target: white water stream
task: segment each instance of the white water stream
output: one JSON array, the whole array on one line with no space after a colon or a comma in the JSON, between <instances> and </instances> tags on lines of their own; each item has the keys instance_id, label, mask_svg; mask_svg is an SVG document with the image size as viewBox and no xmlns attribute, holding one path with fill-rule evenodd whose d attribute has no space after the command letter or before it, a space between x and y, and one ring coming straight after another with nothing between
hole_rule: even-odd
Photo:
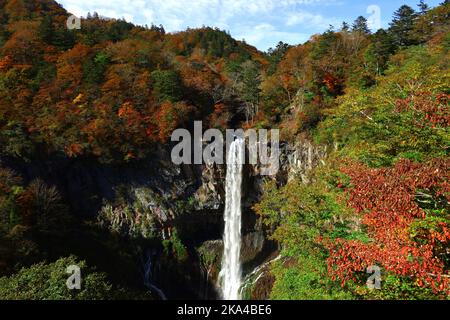
<instances>
[{"instance_id":1,"label":"white water stream","mask_svg":"<svg viewBox=\"0 0 450 320\"><path fill-rule=\"evenodd\" d=\"M243 139L236 139L230 146L227 157L226 190L226 196L224 218L225 223L224 240L224 252L222 262L222 266L219 277L220 284L222 291L222 298L225 300L240 300L241 274L240 252L241 248L241 200L242 178L243 166L245 159L245 143Z\"/></svg>"}]
</instances>

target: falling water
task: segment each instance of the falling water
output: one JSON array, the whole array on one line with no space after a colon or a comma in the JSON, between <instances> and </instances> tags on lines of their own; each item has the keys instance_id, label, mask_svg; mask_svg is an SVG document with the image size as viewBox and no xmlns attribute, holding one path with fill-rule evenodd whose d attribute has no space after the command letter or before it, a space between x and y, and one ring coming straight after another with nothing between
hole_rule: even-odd
<instances>
[{"instance_id":1,"label":"falling water","mask_svg":"<svg viewBox=\"0 0 450 320\"><path fill-rule=\"evenodd\" d=\"M167 300L167 298L162 290L155 286L152 282L152 270L153 266L152 261L152 256L154 256L154 253L147 251L146 255L145 256L145 260L143 260L143 273L144 283L145 287L146 287L153 292L154 292L159 296L161 300Z\"/></svg>"},{"instance_id":2,"label":"falling water","mask_svg":"<svg viewBox=\"0 0 450 320\"><path fill-rule=\"evenodd\" d=\"M245 158L245 144L243 139L236 139L230 146L227 158L226 191L226 199L224 217L225 224L224 239L224 251L222 263L222 268L219 276L222 293L222 298L226 300L236 300L240 299L241 273L240 255L241 245L241 198L242 176L243 165Z\"/></svg>"}]
</instances>

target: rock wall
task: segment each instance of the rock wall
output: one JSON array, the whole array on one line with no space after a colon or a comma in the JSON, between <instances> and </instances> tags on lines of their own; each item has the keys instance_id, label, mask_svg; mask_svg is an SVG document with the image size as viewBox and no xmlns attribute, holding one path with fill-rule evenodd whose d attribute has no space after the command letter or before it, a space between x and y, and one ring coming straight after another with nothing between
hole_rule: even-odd
<instances>
[{"instance_id":1,"label":"rock wall","mask_svg":"<svg viewBox=\"0 0 450 320\"><path fill-rule=\"evenodd\" d=\"M104 226L127 237L148 238L164 241L172 239L174 229L178 231L178 236L187 247L192 266L200 266L196 250L206 242L212 241L219 247L222 240L225 193L224 189L226 165L174 165L170 158L170 149L158 148L148 160L123 166L103 165L93 160L49 159L25 162L14 159L0 159L0 163L17 171L28 181L39 178L51 185L56 185L68 202L73 213L84 218L96 219ZM263 227L259 219L251 210L252 206L261 199L264 180L275 179L280 186L297 176L308 183L308 172L322 162L326 154L326 148L314 146L311 142L304 140L295 144L281 143L280 170L275 177L264 177L259 174L259 167L247 165L244 170L243 193L243 233L242 256L244 272L249 272L268 260L277 249L276 244L268 241ZM157 257L153 264L162 280L159 286L164 290L164 284L169 286L171 274L164 274L164 266L158 265ZM199 293L198 298L214 298L214 290L203 285L195 289L206 294ZM216 272L207 276L211 286L214 287ZM214 270L220 269L220 259L216 259ZM169 298L177 298L175 289L171 288L172 294Z\"/></svg>"}]
</instances>

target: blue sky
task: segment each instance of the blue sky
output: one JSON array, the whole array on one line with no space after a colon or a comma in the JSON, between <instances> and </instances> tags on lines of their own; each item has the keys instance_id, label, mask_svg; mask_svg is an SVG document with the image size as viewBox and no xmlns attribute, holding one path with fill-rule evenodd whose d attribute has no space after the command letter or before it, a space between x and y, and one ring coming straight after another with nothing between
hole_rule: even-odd
<instances>
[{"instance_id":1,"label":"blue sky","mask_svg":"<svg viewBox=\"0 0 450 320\"><path fill-rule=\"evenodd\" d=\"M309 39L311 35L325 31L330 24L338 28L343 20L352 23L357 16L362 15L370 19L375 26L387 27L392 17L392 13L402 5L407 4L415 8L419 0L389 0L385 1L369 0L356 1L346 0L105 0L58 0L70 12L78 16L85 16L89 12L97 12L101 15L114 18L124 18L128 21L141 25L162 24L168 32L180 31L190 27L212 26L229 31L233 37L240 40L244 39L261 50L265 50L275 45L279 40L292 44L302 43ZM437 6L443 0L426 0L430 6Z\"/></svg>"}]
</instances>

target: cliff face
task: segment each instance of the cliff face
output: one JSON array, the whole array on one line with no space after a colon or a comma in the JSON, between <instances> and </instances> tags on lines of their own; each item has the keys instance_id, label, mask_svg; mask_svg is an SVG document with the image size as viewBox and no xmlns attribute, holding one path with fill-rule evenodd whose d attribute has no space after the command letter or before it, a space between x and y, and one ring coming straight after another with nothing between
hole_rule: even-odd
<instances>
[{"instance_id":1,"label":"cliff face","mask_svg":"<svg viewBox=\"0 0 450 320\"><path fill-rule=\"evenodd\" d=\"M290 145L286 144L282 154L286 156L286 158L282 166L282 170L287 173L287 180L290 181L294 178L299 177L305 183L309 183L308 173L316 167L324 163L324 159L327 153L327 146L317 146L308 140L298 141L295 145Z\"/></svg>"},{"instance_id":2,"label":"cliff face","mask_svg":"<svg viewBox=\"0 0 450 320\"><path fill-rule=\"evenodd\" d=\"M39 177L51 185L56 185L68 203L73 214L96 220L104 227L127 237L169 241L174 237L174 229L181 241L187 248L191 268L201 269L197 249L212 241L216 243L214 253L216 257L211 270L216 270L208 275L209 284L195 285L193 291L198 293L197 298L214 297L214 286L220 265L222 251L223 213L225 197L224 189L226 165L175 165L171 162L169 149L160 148L146 161L125 166L101 165L93 161L85 160L53 159L42 161L22 162L10 159L2 159L2 164L12 168L29 181ZM315 146L306 140L293 145L281 143L280 169L277 175L272 177L261 176L258 166L246 166L244 171L243 194L243 226L242 257L244 272L248 273L265 261L277 250L276 244L266 240L265 232L257 216L250 209L261 197L265 179L274 179L281 185L298 175L306 184L308 172L323 161L327 149ZM161 258L162 250L157 250L153 262L153 277L160 280L160 285L169 292L169 297L177 297L178 293L169 280L170 276L161 264L169 262ZM181 279L180 284L184 281L203 283L198 279ZM203 277L200 273L197 278Z\"/></svg>"}]
</instances>

